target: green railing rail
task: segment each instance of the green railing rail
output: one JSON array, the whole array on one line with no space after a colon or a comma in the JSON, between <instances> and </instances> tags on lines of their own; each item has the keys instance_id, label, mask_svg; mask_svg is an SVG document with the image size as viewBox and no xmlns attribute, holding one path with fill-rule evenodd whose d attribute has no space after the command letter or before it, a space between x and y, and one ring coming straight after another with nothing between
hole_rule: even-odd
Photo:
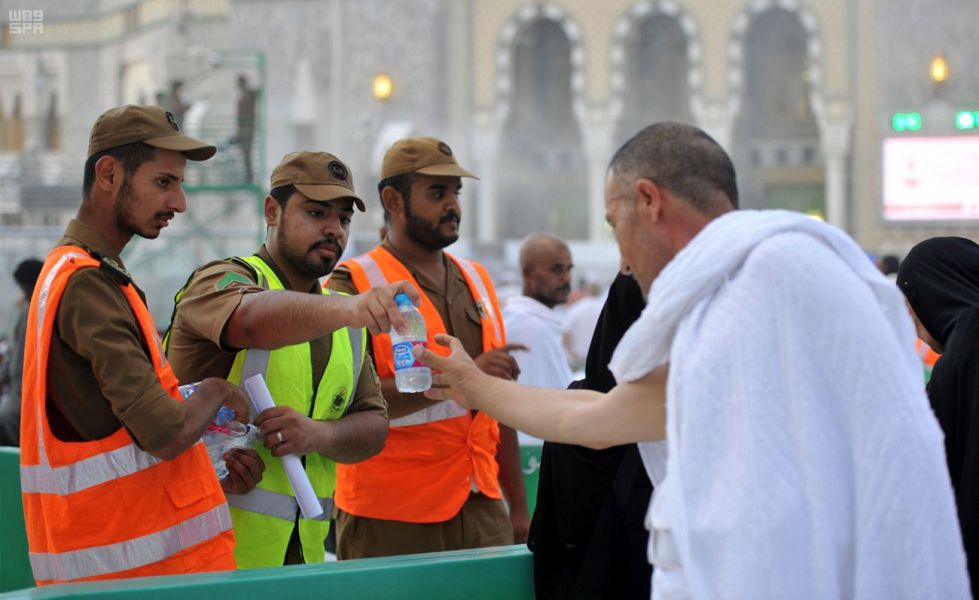
<instances>
[{"instance_id":1,"label":"green railing rail","mask_svg":"<svg viewBox=\"0 0 979 600\"><path fill-rule=\"evenodd\" d=\"M325 598L342 598L346 600L413 600L534 600L531 555L524 546L494 548L326 563L208 574L142 578L117 581L64 584L0 594L0 600L82 598L105 600L129 599L150 600L178 598L185 600L247 599L272 597L276 600L321 600Z\"/></svg>"},{"instance_id":2,"label":"green railing rail","mask_svg":"<svg viewBox=\"0 0 979 600\"><path fill-rule=\"evenodd\" d=\"M29 587L34 585L28 558L28 549L24 525L23 508L20 491L19 458L20 454L17 448L0 447L0 592Z\"/></svg>"},{"instance_id":3,"label":"green railing rail","mask_svg":"<svg viewBox=\"0 0 979 600\"><path fill-rule=\"evenodd\" d=\"M151 600L178 597L182 600L261 597L272 595L278 600L321 599L329 595L347 600L372 599L407 599L530 600L534 599L531 555L524 546L515 546L293 566L257 570L58 585L35 589L29 563L19 484L19 451L15 448L0 448L0 593L0 600L74 598ZM535 497L539 447L523 447L522 460L531 503Z\"/></svg>"}]
</instances>

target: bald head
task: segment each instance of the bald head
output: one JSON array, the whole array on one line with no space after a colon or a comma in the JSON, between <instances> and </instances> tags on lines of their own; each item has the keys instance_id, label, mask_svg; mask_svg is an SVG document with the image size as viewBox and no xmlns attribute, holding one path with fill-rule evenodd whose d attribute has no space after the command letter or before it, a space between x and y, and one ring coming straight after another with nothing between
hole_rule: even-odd
<instances>
[{"instance_id":1,"label":"bald head","mask_svg":"<svg viewBox=\"0 0 979 600\"><path fill-rule=\"evenodd\" d=\"M526 239L520 250L520 263L523 280L523 293L550 308L566 301L570 292L572 263L569 249L562 239L546 233L532 234Z\"/></svg>"}]
</instances>

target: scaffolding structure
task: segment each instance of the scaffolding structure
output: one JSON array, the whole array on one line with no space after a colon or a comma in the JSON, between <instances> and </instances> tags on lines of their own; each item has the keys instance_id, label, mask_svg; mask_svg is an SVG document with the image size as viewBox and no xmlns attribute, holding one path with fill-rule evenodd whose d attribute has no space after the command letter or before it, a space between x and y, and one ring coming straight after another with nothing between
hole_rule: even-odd
<instances>
[{"instance_id":1,"label":"scaffolding structure","mask_svg":"<svg viewBox=\"0 0 979 600\"><path fill-rule=\"evenodd\" d=\"M172 310L173 296L194 269L209 261L240 254L251 254L264 239L265 227L263 212L267 117L265 53L254 49L213 52L208 78L227 81L234 74L247 73L252 87L257 90L253 141L250 150L252 178L247 178L241 144L237 142L239 120L227 98L205 98L188 111L183 128L188 134L218 146L218 153L206 162L187 161L183 188L187 198L187 212L177 217L157 240L132 239L123 252L123 261L147 296L147 303L159 327L166 327ZM15 207L0 226L0 278L7 277L7 285L0 286L0 339L10 328L20 292L9 278L18 262L28 257L43 258L63 234L65 224L76 212L81 192L82 162L57 153L27 151L8 164L2 178L3 200Z\"/></svg>"}]
</instances>

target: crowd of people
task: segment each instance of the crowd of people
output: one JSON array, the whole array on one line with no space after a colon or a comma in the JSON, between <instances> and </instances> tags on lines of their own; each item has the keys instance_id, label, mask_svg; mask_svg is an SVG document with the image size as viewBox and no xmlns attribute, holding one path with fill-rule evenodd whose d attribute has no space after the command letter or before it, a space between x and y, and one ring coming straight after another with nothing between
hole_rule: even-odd
<instances>
[{"instance_id":1,"label":"crowd of people","mask_svg":"<svg viewBox=\"0 0 979 600\"><path fill-rule=\"evenodd\" d=\"M45 261L25 262L17 277L25 295L19 418L0 406L0 435L21 447L21 482L32 569L38 585L323 562L331 527L339 560L529 543L538 598L966 598L979 578L979 509L975 501L979 435L972 429L979 357L972 330L979 301L979 245L960 238L937 238L915 246L890 282L844 232L789 211L739 211L736 175L728 153L697 127L662 122L643 129L617 151L607 171L606 216L621 250L621 271L593 310L587 340L569 355L565 321L557 310L572 294L572 255L566 242L546 232L529 236L519 250L523 293L501 306L488 270L447 250L459 237L462 180L474 178L444 141L427 136L398 140L384 155L377 192L386 225L375 249L341 262L354 216L368 207L343 159L322 151L288 153L273 170L264 204L267 240L249 256L219 257L188 274L163 340L119 255L134 235L154 240L188 202L181 187L186 162L211 159L217 148L180 132L179 119L162 107L128 105L102 113L91 130L79 211ZM398 392L390 332L406 325L393 296L404 292L425 316L428 344L415 347L415 359L434 368L434 386L423 393ZM224 454L228 475L219 481L200 439L222 407L261 430L261 445ZM516 430L544 440L536 512L529 515ZM283 464L285 455L298 455L324 515L305 519ZM277 406L255 411L238 384L261 373ZM940 354L926 390L914 334Z\"/></svg>"}]
</instances>

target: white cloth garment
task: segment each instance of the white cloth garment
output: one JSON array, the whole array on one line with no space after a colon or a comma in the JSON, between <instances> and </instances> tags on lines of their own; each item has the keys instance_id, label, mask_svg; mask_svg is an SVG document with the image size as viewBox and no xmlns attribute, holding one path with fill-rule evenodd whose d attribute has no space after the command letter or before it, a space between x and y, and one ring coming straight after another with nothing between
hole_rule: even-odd
<instances>
[{"instance_id":1,"label":"white cloth garment","mask_svg":"<svg viewBox=\"0 0 979 600\"><path fill-rule=\"evenodd\" d=\"M839 230L795 213L780 211L736 211L712 221L669 263L650 288L647 308L619 344L610 367L619 382L633 381L668 361L666 442L668 446L667 477L657 488L648 515L654 598L763 598L948 599L969 598L965 561L939 427L929 407L914 345L914 331L898 289L880 274L858 246ZM651 445L641 443L645 462Z\"/></svg>"},{"instance_id":2,"label":"white cloth garment","mask_svg":"<svg viewBox=\"0 0 979 600\"><path fill-rule=\"evenodd\" d=\"M574 361L583 365L589 349L592 337L607 296L607 290L598 296L585 296L567 307L564 316L564 332L567 336L568 342L568 350L572 353Z\"/></svg>"},{"instance_id":3,"label":"white cloth garment","mask_svg":"<svg viewBox=\"0 0 979 600\"><path fill-rule=\"evenodd\" d=\"M537 387L564 389L571 383L573 377L562 342L562 319L554 310L527 296L516 296L509 300L503 310L503 314L508 343L519 343L528 347L530 351L517 351L512 354L521 370L517 380L521 384ZM540 439L518 431L521 445L542 443Z\"/></svg>"}]
</instances>

